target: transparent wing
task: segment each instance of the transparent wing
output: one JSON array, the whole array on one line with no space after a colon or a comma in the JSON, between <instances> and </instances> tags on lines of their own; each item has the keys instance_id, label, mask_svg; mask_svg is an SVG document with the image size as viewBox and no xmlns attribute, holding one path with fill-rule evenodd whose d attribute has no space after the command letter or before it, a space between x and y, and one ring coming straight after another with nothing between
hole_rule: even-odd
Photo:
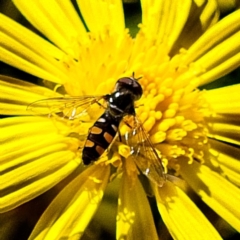
<instances>
[{"instance_id":1,"label":"transparent wing","mask_svg":"<svg viewBox=\"0 0 240 240\"><path fill-rule=\"evenodd\" d=\"M105 96L83 96L79 97L68 97L52 98L44 99L31 103L27 108L27 110L33 112L34 114L41 115L46 115L50 116L54 115L71 120L73 120L87 114L91 106L95 104L103 108L105 108L105 101L101 103L100 101L105 98L103 97Z\"/></svg>"},{"instance_id":2,"label":"transparent wing","mask_svg":"<svg viewBox=\"0 0 240 240\"><path fill-rule=\"evenodd\" d=\"M133 157L135 162L137 166L143 174L147 176L151 181L155 182L158 186L162 186L166 180L166 175L164 172L164 167L163 167L161 159L158 154L150 140L139 119L135 117L134 122L135 122L132 131L126 133L125 136L126 143L130 146L131 150L131 157Z\"/></svg>"}]
</instances>

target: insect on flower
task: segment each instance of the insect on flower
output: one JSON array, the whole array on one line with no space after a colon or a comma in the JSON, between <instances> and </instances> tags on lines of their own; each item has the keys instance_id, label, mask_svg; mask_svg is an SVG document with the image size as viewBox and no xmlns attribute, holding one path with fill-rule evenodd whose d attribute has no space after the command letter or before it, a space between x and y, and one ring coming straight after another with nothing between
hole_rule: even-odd
<instances>
[{"instance_id":1,"label":"insect on flower","mask_svg":"<svg viewBox=\"0 0 240 240\"><path fill-rule=\"evenodd\" d=\"M87 165L94 161L98 160L105 151L110 147L117 136L119 136L120 141L124 140L125 143L130 147L131 155L140 171L159 186L162 186L166 178L161 159L152 144L141 122L136 115L134 103L141 98L143 91L141 86L138 81L140 78L136 79L133 72L132 77L124 77L117 80L113 93L100 96L88 96L51 98L41 100L34 102L28 106L28 110L35 112L35 109L39 109L39 107L44 107L48 109L47 115L51 116L53 114L72 120L77 119L81 122L81 118L86 115L93 105L98 105L105 110L103 113L95 122L88 132L82 152L82 159L84 164ZM121 134L120 136L119 126L122 121L131 129L123 135L123 140ZM133 116L133 122L131 125L123 119L128 116Z\"/></svg>"}]
</instances>

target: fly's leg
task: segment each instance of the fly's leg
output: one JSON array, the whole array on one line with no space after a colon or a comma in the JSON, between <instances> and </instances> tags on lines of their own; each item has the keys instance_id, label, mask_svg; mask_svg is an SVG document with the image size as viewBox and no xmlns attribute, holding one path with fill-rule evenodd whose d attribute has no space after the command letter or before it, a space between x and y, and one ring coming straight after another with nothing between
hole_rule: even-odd
<instances>
[{"instance_id":1,"label":"fly's leg","mask_svg":"<svg viewBox=\"0 0 240 240\"><path fill-rule=\"evenodd\" d=\"M119 141L122 142L122 139L119 129L118 130Z\"/></svg>"},{"instance_id":2,"label":"fly's leg","mask_svg":"<svg viewBox=\"0 0 240 240\"><path fill-rule=\"evenodd\" d=\"M119 141L122 142L123 142L122 139L119 128L118 127L117 133L118 131ZM133 127L125 120L122 121L131 129L133 129Z\"/></svg>"},{"instance_id":3,"label":"fly's leg","mask_svg":"<svg viewBox=\"0 0 240 240\"><path fill-rule=\"evenodd\" d=\"M108 109L106 107L101 104L98 100L99 99L94 99L92 103L92 104L95 103L96 103L101 107L105 109ZM107 101L109 97L108 98L108 93L107 95L102 98Z\"/></svg>"}]
</instances>

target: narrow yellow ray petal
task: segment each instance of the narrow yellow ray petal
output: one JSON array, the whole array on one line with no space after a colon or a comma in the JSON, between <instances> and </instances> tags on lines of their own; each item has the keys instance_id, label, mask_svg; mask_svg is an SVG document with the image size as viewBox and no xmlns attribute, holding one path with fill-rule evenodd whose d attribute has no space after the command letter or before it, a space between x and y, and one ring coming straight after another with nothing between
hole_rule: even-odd
<instances>
[{"instance_id":1,"label":"narrow yellow ray petal","mask_svg":"<svg viewBox=\"0 0 240 240\"><path fill-rule=\"evenodd\" d=\"M238 53L229 58L224 60L224 62L220 63L212 69L211 69L200 75L200 85L206 84L222 77L226 75L232 71L236 69L240 66L240 53Z\"/></svg>"},{"instance_id":2,"label":"narrow yellow ray petal","mask_svg":"<svg viewBox=\"0 0 240 240\"><path fill-rule=\"evenodd\" d=\"M143 188L138 179L137 178L133 185L129 176L124 172L122 179L119 196L118 203L117 228L117 234L116 239L120 240L121 239L127 239L132 240L137 239L142 240L149 239L154 240L158 239L154 223L152 216L150 207Z\"/></svg>"},{"instance_id":3,"label":"narrow yellow ray petal","mask_svg":"<svg viewBox=\"0 0 240 240\"><path fill-rule=\"evenodd\" d=\"M43 97L47 98L48 97L58 97L63 96L48 88L38 85L22 80L15 78L3 75L0 75L1 86L6 87L6 88L9 87L8 91L9 90L10 92L10 88L18 89L29 93L30 95L30 92L35 95L37 95L42 98Z\"/></svg>"},{"instance_id":4,"label":"narrow yellow ray petal","mask_svg":"<svg viewBox=\"0 0 240 240\"><path fill-rule=\"evenodd\" d=\"M48 190L59 182L71 173L79 164L79 159L76 158L75 154L70 151L63 150L56 153L50 154L46 157L39 158L39 163L35 162L26 166L17 168L17 170L13 170L8 174L2 174L1 179L2 184L0 192L1 197L0 208L0 212L5 212L17 207L22 204L40 195ZM4 181L3 183L3 179L9 183L7 186ZM50 162L52 164L46 164ZM15 181L9 181L13 179Z\"/></svg>"},{"instance_id":5,"label":"narrow yellow ray petal","mask_svg":"<svg viewBox=\"0 0 240 240\"><path fill-rule=\"evenodd\" d=\"M163 1L155 1L141 0L142 16L142 22L143 24L148 26L148 31L151 32L155 29L157 29L158 25L159 24L157 20L152 22L152 20L153 16L159 12L160 12L161 6L162 8ZM154 27L151 25L155 24ZM159 19L161 16L160 14Z\"/></svg>"},{"instance_id":6,"label":"narrow yellow ray petal","mask_svg":"<svg viewBox=\"0 0 240 240\"><path fill-rule=\"evenodd\" d=\"M169 20L168 25L168 32L164 37L164 42L166 42L170 49L171 49L175 42L179 36L187 20L188 15L185 13L188 13L190 10L191 5L191 1L176 1L178 2L174 2L174 15L171 23L171 25ZM172 11L172 9L169 10Z\"/></svg>"},{"instance_id":7,"label":"narrow yellow ray petal","mask_svg":"<svg viewBox=\"0 0 240 240\"><path fill-rule=\"evenodd\" d=\"M91 32L95 32L102 31L108 26L111 30L118 33L122 33L123 32L125 27L123 9L121 0L98 0L100 1L92 0L78 0L77 2L86 24Z\"/></svg>"},{"instance_id":8,"label":"narrow yellow ray petal","mask_svg":"<svg viewBox=\"0 0 240 240\"><path fill-rule=\"evenodd\" d=\"M239 159L240 153L240 149L230 145L214 140L209 140L210 146L211 144L210 155L210 163L206 162L211 169L218 172L224 176L236 185L240 187L240 163Z\"/></svg>"},{"instance_id":9,"label":"narrow yellow ray petal","mask_svg":"<svg viewBox=\"0 0 240 240\"><path fill-rule=\"evenodd\" d=\"M1 40L0 45L0 60L8 64L27 72L44 79L55 82L60 83L66 82L67 77L64 73L64 68L56 60L53 65L53 62L49 56L46 61L46 57L43 57L33 51L20 43L6 34L0 31L0 36Z\"/></svg>"},{"instance_id":10,"label":"narrow yellow ray petal","mask_svg":"<svg viewBox=\"0 0 240 240\"><path fill-rule=\"evenodd\" d=\"M151 36L152 38L156 38L158 43L163 43L167 45L170 51L172 46L178 37L185 24L186 23L191 6L191 1L176 1L178 2L170 1L147 1L141 0L142 10L142 21L146 29L144 29L147 35Z\"/></svg>"},{"instance_id":11,"label":"narrow yellow ray petal","mask_svg":"<svg viewBox=\"0 0 240 240\"><path fill-rule=\"evenodd\" d=\"M231 170L230 168L225 166L226 165L221 164L220 167L222 171L222 174L230 181L237 186L240 187L240 174L235 171L236 170ZM225 156L221 158L224 158L222 159L227 159L227 157L225 158Z\"/></svg>"},{"instance_id":12,"label":"narrow yellow ray petal","mask_svg":"<svg viewBox=\"0 0 240 240\"><path fill-rule=\"evenodd\" d=\"M186 194L179 188L170 182L166 182L162 188L154 188L155 195L157 200L157 204L158 208L163 220L171 234L174 239L183 240L190 239L188 240L194 239L198 240L207 239L221 239L218 233L207 219L198 208Z\"/></svg>"},{"instance_id":13,"label":"narrow yellow ray petal","mask_svg":"<svg viewBox=\"0 0 240 240\"><path fill-rule=\"evenodd\" d=\"M208 136L215 139L223 141L229 143L235 144L239 146L240 146L240 126L235 125L231 124L219 123L213 123L209 124L209 132Z\"/></svg>"},{"instance_id":14,"label":"narrow yellow ray petal","mask_svg":"<svg viewBox=\"0 0 240 240\"><path fill-rule=\"evenodd\" d=\"M23 1L19 0L21 1L13 1L16 6L26 18L27 19L41 32L57 45L62 47L62 45L65 46L67 45L66 39L64 39L64 35L63 37L59 31L58 26L58 25L54 26L52 22L51 24L50 17L48 14L44 14L44 8L40 7L42 1L31 1L31 3L29 6L29 2ZM47 5L48 5L46 1L45 3ZM47 1L50 2L52 1Z\"/></svg>"},{"instance_id":15,"label":"narrow yellow ray petal","mask_svg":"<svg viewBox=\"0 0 240 240\"><path fill-rule=\"evenodd\" d=\"M38 78L46 79L53 82L59 83L63 83L63 81L57 77L53 75L52 75L48 72L32 63L5 49L0 46L0 56L1 56L0 60L10 65L20 69L31 74L40 77Z\"/></svg>"},{"instance_id":16,"label":"narrow yellow ray petal","mask_svg":"<svg viewBox=\"0 0 240 240\"><path fill-rule=\"evenodd\" d=\"M20 205L43 193L56 184L72 172L81 162L80 157L78 153L79 143L77 139L62 136L58 134L50 120L38 117L13 117L13 118L0 119L1 134L0 139L1 146L0 163L1 180L0 189L1 200L0 205L0 211L7 211Z\"/></svg>"},{"instance_id":17,"label":"narrow yellow ray petal","mask_svg":"<svg viewBox=\"0 0 240 240\"><path fill-rule=\"evenodd\" d=\"M50 136L54 133L56 137L61 135L58 134L58 130L55 125L54 121L52 121L48 118L33 116L27 117L17 117L5 118L0 120L1 134L1 142L4 146L2 144L1 153L2 155L9 152L12 149L16 149L22 147L28 146L29 144L33 143L32 137L38 139L35 141L41 141L47 138L48 134ZM68 126L61 125L62 129L61 130L67 135L70 133L66 130L71 131Z\"/></svg>"},{"instance_id":18,"label":"narrow yellow ray petal","mask_svg":"<svg viewBox=\"0 0 240 240\"><path fill-rule=\"evenodd\" d=\"M46 139L44 139L47 136L36 137L33 139L37 140L31 144L32 145L24 146L21 148L16 148L11 152L7 152L1 156L0 161L1 162L0 171L3 172L11 174L11 168L22 165L27 164L32 161L29 159L39 158L45 155L50 154L55 151L60 151L64 149L65 148L69 147L67 141L64 137L55 135L53 134L49 134ZM9 184L10 185L11 183L5 181L4 179L5 184ZM11 181L16 181L15 179L11 179ZM49 163L47 164L51 164L53 163ZM45 140L44 142L43 139ZM37 159L36 162L38 161Z\"/></svg>"},{"instance_id":19,"label":"narrow yellow ray petal","mask_svg":"<svg viewBox=\"0 0 240 240\"><path fill-rule=\"evenodd\" d=\"M240 209L235 206L239 206L240 198L240 189L232 184L219 174L213 171L209 168L196 162L189 164L183 160L182 162L178 162L181 164L180 172L183 177L194 190L194 191L200 195L204 202L205 202L224 219L238 231L240 231Z\"/></svg>"},{"instance_id":20,"label":"narrow yellow ray petal","mask_svg":"<svg viewBox=\"0 0 240 240\"><path fill-rule=\"evenodd\" d=\"M110 167L108 166L93 165L80 174L64 188L52 202L44 213L35 227L29 239L43 239L47 240L68 238L66 239L79 239L83 233L85 229L99 205L103 196L104 191L108 181L110 172Z\"/></svg>"},{"instance_id":21,"label":"narrow yellow ray petal","mask_svg":"<svg viewBox=\"0 0 240 240\"><path fill-rule=\"evenodd\" d=\"M62 49L68 53L74 54L70 47L72 44L72 40L77 38L80 34L84 34L85 30L80 18L76 18L77 14L73 7L70 7L70 2L63 4L58 4L58 1L53 0L49 1L45 0L46 1L32 1L30 6L29 2L19 0L13 2L23 14L36 28L46 36L53 42ZM74 25L68 19L69 15L75 16L74 19L78 19ZM76 29L75 25L79 26ZM67 7L66 9L63 7ZM67 14L65 13L67 10Z\"/></svg>"},{"instance_id":22,"label":"narrow yellow ray petal","mask_svg":"<svg viewBox=\"0 0 240 240\"><path fill-rule=\"evenodd\" d=\"M57 1L55 0L55 5L58 4L61 9L62 17L63 19L64 17L64 21L69 21L68 26L69 26L74 29L74 33L75 31L80 35L86 33L86 30L77 12L74 8L73 3L72 5L71 1ZM51 14L55 14L55 8L53 4L51 11ZM56 19L57 23L58 25L59 18L58 14ZM64 13L67 16L63 16ZM63 21L62 19L61 21Z\"/></svg>"},{"instance_id":23,"label":"narrow yellow ray petal","mask_svg":"<svg viewBox=\"0 0 240 240\"><path fill-rule=\"evenodd\" d=\"M191 45L195 43L200 36L209 28L218 21L219 15L219 10L215 0L194 0L193 2L192 0L191 8L188 14L188 19L178 39L175 44L174 49L176 53L177 53L179 49L183 48L188 49ZM179 4L182 4L186 1L182 1L184 2ZM172 1L175 2L177 1Z\"/></svg>"},{"instance_id":24,"label":"narrow yellow ray petal","mask_svg":"<svg viewBox=\"0 0 240 240\"><path fill-rule=\"evenodd\" d=\"M240 28L239 21L240 23L240 10L238 10L224 18L212 27L207 31L189 48L185 57L184 63L188 64L198 59L210 50L226 39L238 32ZM234 47L238 43L238 42L239 41L235 42Z\"/></svg>"},{"instance_id":25,"label":"narrow yellow ray petal","mask_svg":"<svg viewBox=\"0 0 240 240\"><path fill-rule=\"evenodd\" d=\"M10 18L0 13L0 31L3 32L12 38L21 43L28 48L42 56L45 57L46 55L51 56L58 59L62 58L63 54L63 52L52 44L39 36L28 29L24 27L20 24L14 21ZM41 46L41 48L38 47Z\"/></svg>"},{"instance_id":26,"label":"narrow yellow ray petal","mask_svg":"<svg viewBox=\"0 0 240 240\"><path fill-rule=\"evenodd\" d=\"M156 7L155 9L153 8L152 10L155 14L155 16L151 16L152 20L151 23L148 23L148 27L154 20L158 24L157 27L154 28L156 32L158 40L159 43L163 42L164 34L167 29L168 21L172 23L174 15L172 11L171 12L171 7L175 7L176 5L171 1L162 1L162 3L156 3L159 1L155 1L155 6L158 5L158 10ZM156 19L153 19L157 16L159 16L159 18L157 22ZM161 2L160 0L159 2Z\"/></svg>"},{"instance_id":27,"label":"narrow yellow ray petal","mask_svg":"<svg viewBox=\"0 0 240 240\"><path fill-rule=\"evenodd\" d=\"M1 161L0 171L6 173L11 170L14 166L22 165L29 162L30 158L35 159L31 156L41 155L43 150L41 148L45 147L46 148L52 144L60 144L62 140L62 145L59 146L65 148L69 147L69 150L75 150L77 152L78 147L74 141L77 139L72 140L71 138L64 137L57 133L51 121L44 120L36 117L17 117L13 118L6 118L0 120L0 126L2 129L1 133L2 133L0 140L1 140L1 150L0 163ZM29 132L34 136L28 136ZM12 133L7 134L12 129ZM70 142L72 142L72 147L70 146ZM14 126L10 125L14 123ZM37 122L32 122L35 120ZM35 126L38 125L38 128ZM14 149L11 151L9 150Z\"/></svg>"},{"instance_id":28,"label":"narrow yellow ray petal","mask_svg":"<svg viewBox=\"0 0 240 240\"><path fill-rule=\"evenodd\" d=\"M4 103L0 102L0 114L5 115L24 115L28 114L26 110L26 105L24 105L20 103Z\"/></svg>"},{"instance_id":29,"label":"narrow yellow ray petal","mask_svg":"<svg viewBox=\"0 0 240 240\"><path fill-rule=\"evenodd\" d=\"M210 127L212 123L216 123L229 124L238 126L240 122L239 114L226 113L222 114L221 113L219 114L214 114L216 113L209 115L211 116L206 116L205 119L209 125Z\"/></svg>"},{"instance_id":30,"label":"narrow yellow ray petal","mask_svg":"<svg viewBox=\"0 0 240 240\"><path fill-rule=\"evenodd\" d=\"M196 61L194 62L197 64L204 67L207 70L211 69L217 65L221 62L225 61L227 59L231 56L233 56L238 53L240 52L240 49L238 41L240 38L240 31L232 35L227 39L223 42L214 47L214 48L210 50L206 53L199 59ZM240 59L239 62L240 64Z\"/></svg>"},{"instance_id":31,"label":"narrow yellow ray petal","mask_svg":"<svg viewBox=\"0 0 240 240\"><path fill-rule=\"evenodd\" d=\"M224 114L240 114L240 93L239 95L240 89L240 84L236 84L234 85L228 86L210 90L206 91L204 96L209 104L210 104L210 107L214 112Z\"/></svg>"},{"instance_id":32,"label":"narrow yellow ray petal","mask_svg":"<svg viewBox=\"0 0 240 240\"><path fill-rule=\"evenodd\" d=\"M208 123L209 137L230 143L238 145L240 145L240 126L239 128L240 122L240 114L225 114L223 115L214 115L206 118L206 119ZM232 102L230 98L229 103Z\"/></svg>"},{"instance_id":33,"label":"narrow yellow ray petal","mask_svg":"<svg viewBox=\"0 0 240 240\"><path fill-rule=\"evenodd\" d=\"M27 90L18 88L14 88L14 84L4 84L1 80L0 82L1 98L5 101L10 100L15 102L16 101L30 103L37 100L44 98L44 96L42 95L40 95L30 91L30 89ZM55 95L53 91L52 94L53 97Z\"/></svg>"},{"instance_id":34,"label":"narrow yellow ray petal","mask_svg":"<svg viewBox=\"0 0 240 240\"><path fill-rule=\"evenodd\" d=\"M205 6L199 18L200 18L201 24L202 29L206 30L207 29L217 22L219 18L220 13L219 11L217 2L214 0L206 1L198 0L194 0L194 1L197 5L199 2L203 3L203 6L205 3Z\"/></svg>"},{"instance_id":35,"label":"narrow yellow ray petal","mask_svg":"<svg viewBox=\"0 0 240 240\"><path fill-rule=\"evenodd\" d=\"M0 105L0 114L7 115L27 115L32 114L27 110L27 106L31 103L41 99L60 96L60 95L55 92L43 87L17 79L5 76L0 75L0 89L1 95L0 100L1 98Z\"/></svg>"},{"instance_id":36,"label":"narrow yellow ray petal","mask_svg":"<svg viewBox=\"0 0 240 240\"><path fill-rule=\"evenodd\" d=\"M234 66L240 66L240 60L239 56L240 50L240 45L238 42L240 38L240 31L231 36L227 39L210 50L206 53L193 64L197 66L198 66L202 69L209 71L213 70L215 67L219 68L215 71L228 72L232 69L232 66L230 66L230 70L228 69L223 69L223 67L228 67L229 63L227 64L223 64L224 62L229 60L230 59L231 64L232 62L233 64L236 59L236 64L235 62ZM205 80L206 82L206 76L205 79L201 79L200 85L201 84L205 84L208 83L203 81ZM201 77L202 73L201 71L197 76ZM230 58L234 57L234 59Z\"/></svg>"},{"instance_id":37,"label":"narrow yellow ray petal","mask_svg":"<svg viewBox=\"0 0 240 240\"><path fill-rule=\"evenodd\" d=\"M187 20L190 11L191 5L191 1L156 1L152 2L148 1L141 1L143 14L142 15L142 21L146 28L145 30L150 37L156 38L158 43L164 43L168 48L170 50L181 32Z\"/></svg>"},{"instance_id":38,"label":"narrow yellow ray petal","mask_svg":"<svg viewBox=\"0 0 240 240\"><path fill-rule=\"evenodd\" d=\"M48 42L40 37L4 15L0 14L0 35L1 39L0 46L2 53L0 56L0 60L19 68L23 70L31 73L43 78L44 76L47 80L46 74L52 75L49 80L53 79L53 81L62 82L61 78L66 78L65 71L66 71L64 65L58 59L62 59L65 53L60 50L53 45ZM20 58L22 60L19 62L16 60ZM23 67L23 61L26 61L26 63ZM39 73L35 71L39 68ZM45 71L45 75L43 75L43 71ZM59 80L55 80L58 76ZM29 67L33 64L32 68Z\"/></svg>"}]
</instances>

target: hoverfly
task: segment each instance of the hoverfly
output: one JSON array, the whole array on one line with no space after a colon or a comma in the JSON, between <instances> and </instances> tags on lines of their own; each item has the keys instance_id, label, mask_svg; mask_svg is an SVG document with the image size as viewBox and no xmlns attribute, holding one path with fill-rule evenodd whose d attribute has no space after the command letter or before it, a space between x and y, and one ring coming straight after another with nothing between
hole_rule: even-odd
<instances>
[{"instance_id":1,"label":"hoverfly","mask_svg":"<svg viewBox=\"0 0 240 240\"><path fill-rule=\"evenodd\" d=\"M94 161L98 160L101 155L106 151L115 139L115 136L119 135L120 140L123 140L119 132L119 126L125 116L133 116L133 126L129 126L131 130L123 136L125 143L131 148L131 155L140 171L159 186L162 186L166 178L161 160L153 146L142 124L136 115L134 103L141 98L143 91L138 79L135 78L133 73L132 77L124 77L117 80L113 93L100 96L90 96L74 97L64 98L66 97L44 99L34 102L27 107L33 111L41 106L47 107L49 114L55 113L71 120L78 119L81 121L81 117L87 113L92 106L97 104L104 109L103 113L95 122L88 132L82 152L82 159L84 164L87 165ZM101 104L103 100L105 104Z\"/></svg>"}]
</instances>

